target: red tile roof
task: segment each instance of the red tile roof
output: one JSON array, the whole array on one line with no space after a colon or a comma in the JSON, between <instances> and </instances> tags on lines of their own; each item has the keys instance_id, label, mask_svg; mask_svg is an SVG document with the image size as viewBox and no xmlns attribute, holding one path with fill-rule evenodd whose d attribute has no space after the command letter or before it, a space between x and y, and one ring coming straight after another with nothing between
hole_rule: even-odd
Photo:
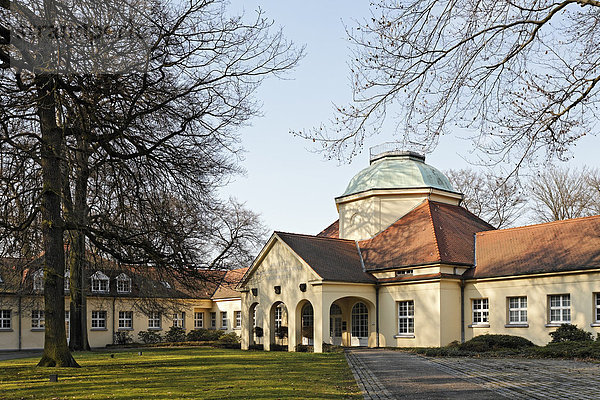
<instances>
[{"instance_id":1,"label":"red tile roof","mask_svg":"<svg viewBox=\"0 0 600 400\"><path fill-rule=\"evenodd\" d=\"M240 292L236 290L237 285L238 285L244 276L248 269L249 268L241 268L237 269L231 270L226 273L212 297L212 299L235 298L241 297Z\"/></svg>"},{"instance_id":2,"label":"red tile roof","mask_svg":"<svg viewBox=\"0 0 600 400\"><path fill-rule=\"evenodd\" d=\"M494 229L493 227L462 207L426 200L386 229L371 239L359 242L366 269L373 270L440 263L466 265L473 265L474 245L474 233Z\"/></svg>"},{"instance_id":3,"label":"red tile roof","mask_svg":"<svg viewBox=\"0 0 600 400\"><path fill-rule=\"evenodd\" d=\"M339 219L338 219L318 234L315 236L324 237L335 238L339 238Z\"/></svg>"},{"instance_id":4,"label":"red tile roof","mask_svg":"<svg viewBox=\"0 0 600 400\"><path fill-rule=\"evenodd\" d=\"M467 276L476 278L569 271L585 269L600 268L600 216L588 217L547 223L536 225L478 233L476 237L476 266L474 270L469 271Z\"/></svg>"}]
</instances>

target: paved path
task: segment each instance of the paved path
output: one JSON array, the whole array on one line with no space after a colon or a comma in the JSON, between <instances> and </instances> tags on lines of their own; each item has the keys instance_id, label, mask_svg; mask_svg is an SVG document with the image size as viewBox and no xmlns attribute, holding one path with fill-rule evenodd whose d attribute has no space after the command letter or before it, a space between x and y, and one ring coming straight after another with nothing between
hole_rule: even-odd
<instances>
[{"instance_id":1,"label":"paved path","mask_svg":"<svg viewBox=\"0 0 600 400\"><path fill-rule=\"evenodd\" d=\"M41 356L42 352L41 350L24 350L20 351L0 351L0 360L5 360L22 358L26 358L36 356Z\"/></svg>"},{"instance_id":2,"label":"paved path","mask_svg":"<svg viewBox=\"0 0 600 400\"><path fill-rule=\"evenodd\" d=\"M348 361L363 392L366 400L375 399L409 398L414 399L494 399L501 398L524 399L600 399L600 364L567 360L546 360L482 358L428 358L399 351L372 349L353 349L346 352Z\"/></svg>"}]
</instances>

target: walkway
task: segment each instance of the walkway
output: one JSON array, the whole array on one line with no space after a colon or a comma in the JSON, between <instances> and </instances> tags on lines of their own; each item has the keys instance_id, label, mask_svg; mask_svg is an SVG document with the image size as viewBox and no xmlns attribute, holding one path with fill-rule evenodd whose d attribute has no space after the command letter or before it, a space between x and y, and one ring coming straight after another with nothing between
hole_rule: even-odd
<instances>
[{"instance_id":1,"label":"walkway","mask_svg":"<svg viewBox=\"0 0 600 400\"><path fill-rule=\"evenodd\" d=\"M346 352L349 364L364 394L365 400L402 398L421 399L495 399L504 397L516 399L597 399L600 388L600 364L567 360L560 360L477 358L428 358L400 351L372 349L353 349Z\"/></svg>"}]
</instances>

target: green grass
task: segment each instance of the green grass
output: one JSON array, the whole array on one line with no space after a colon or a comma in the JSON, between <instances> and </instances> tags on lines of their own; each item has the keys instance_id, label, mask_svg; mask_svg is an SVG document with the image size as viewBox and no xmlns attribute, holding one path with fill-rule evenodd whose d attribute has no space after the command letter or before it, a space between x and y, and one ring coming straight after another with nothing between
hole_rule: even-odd
<instances>
[{"instance_id":1,"label":"green grass","mask_svg":"<svg viewBox=\"0 0 600 400\"><path fill-rule=\"evenodd\" d=\"M324 354L248 351L207 348L171 348L167 349L145 349L140 357L138 351L75 353L75 357L82 367L78 369L58 368L39 368L35 366L38 360L34 358L0 361L0 398L5 399L160 399L362 399L361 395L342 353L328 353ZM59 382L49 383L49 374L59 374Z\"/></svg>"}]
</instances>

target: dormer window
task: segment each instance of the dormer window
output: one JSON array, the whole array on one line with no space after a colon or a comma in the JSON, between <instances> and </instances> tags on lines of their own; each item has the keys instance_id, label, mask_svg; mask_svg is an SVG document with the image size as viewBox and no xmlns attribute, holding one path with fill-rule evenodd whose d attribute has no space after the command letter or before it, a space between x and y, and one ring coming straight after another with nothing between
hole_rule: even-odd
<instances>
[{"instance_id":1,"label":"dormer window","mask_svg":"<svg viewBox=\"0 0 600 400\"><path fill-rule=\"evenodd\" d=\"M2 275L0 275L0 284L3 284L4 282L2 278Z\"/></svg>"},{"instance_id":2,"label":"dormer window","mask_svg":"<svg viewBox=\"0 0 600 400\"><path fill-rule=\"evenodd\" d=\"M65 273L64 278L64 291L67 292L70 290L70 272L68 269Z\"/></svg>"},{"instance_id":3,"label":"dormer window","mask_svg":"<svg viewBox=\"0 0 600 400\"><path fill-rule=\"evenodd\" d=\"M109 277L100 271L98 271L91 276L92 288L92 292L97 293L107 293L109 290Z\"/></svg>"},{"instance_id":4,"label":"dormer window","mask_svg":"<svg viewBox=\"0 0 600 400\"><path fill-rule=\"evenodd\" d=\"M44 286L43 277L44 279L44 274L43 270L37 270L33 275L33 290L36 291L43 291Z\"/></svg>"},{"instance_id":5,"label":"dormer window","mask_svg":"<svg viewBox=\"0 0 600 400\"><path fill-rule=\"evenodd\" d=\"M161 283L165 288L170 289L171 289L171 285L170 283L165 281L161 281Z\"/></svg>"},{"instance_id":6,"label":"dormer window","mask_svg":"<svg viewBox=\"0 0 600 400\"><path fill-rule=\"evenodd\" d=\"M395 271L395 277L402 276L413 275L413 270L399 270Z\"/></svg>"},{"instance_id":7,"label":"dormer window","mask_svg":"<svg viewBox=\"0 0 600 400\"><path fill-rule=\"evenodd\" d=\"M122 273L117 277L117 292L120 293L130 293L131 291L131 278L129 278L126 274Z\"/></svg>"}]
</instances>

